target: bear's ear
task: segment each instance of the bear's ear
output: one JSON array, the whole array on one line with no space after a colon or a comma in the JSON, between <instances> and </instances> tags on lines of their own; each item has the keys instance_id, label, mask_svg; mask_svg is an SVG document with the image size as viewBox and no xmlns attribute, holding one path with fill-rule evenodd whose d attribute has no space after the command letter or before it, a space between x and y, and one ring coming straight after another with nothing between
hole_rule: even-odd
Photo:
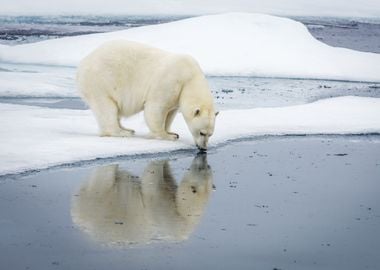
<instances>
[{"instance_id":1,"label":"bear's ear","mask_svg":"<svg viewBox=\"0 0 380 270\"><path fill-rule=\"evenodd\" d=\"M216 117L219 113L219 112L218 110L215 114Z\"/></svg>"},{"instance_id":2,"label":"bear's ear","mask_svg":"<svg viewBox=\"0 0 380 270\"><path fill-rule=\"evenodd\" d=\"M195 109L194 113L194 117L196 117L200 115L200 109L198 108L196 109Z\"/></svg>"}]
</instances>

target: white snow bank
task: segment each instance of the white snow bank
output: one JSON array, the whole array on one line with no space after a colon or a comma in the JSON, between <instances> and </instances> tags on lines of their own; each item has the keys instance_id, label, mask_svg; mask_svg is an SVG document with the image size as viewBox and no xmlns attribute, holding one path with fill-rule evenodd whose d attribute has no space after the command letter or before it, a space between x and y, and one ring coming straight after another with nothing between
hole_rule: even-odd
<instances>
[{"instance_id":1,"label":"white snow bank","mask_svg":"<svg viewBox=\"0 0 380 270\"><path fill-rule=\"evenodd\" d=\"M226 14L203 16L164 24L140 27L115 32L72 37L43 41L36 43L13 46L0 46L0 61L27 63L76 66L82 58L105 41L116 39L126 39L145 43L171 51L191 54L199 61L204 71L210 75L229 75L327 79L380 82L380 54L359 52L347 49L331 47L313 38L304 25L294 20L261 14L237 13Z\"/></svg>"},{"instance_id":2,"label":"white snow bank","mask_svg":"<svg viewBox=\"0 0 380 270\"><path fill-rule=\"evenodd\" d=\"M120 155L129 155L172 151L178 149L191 149L195 148L190 134L182 117L176 117L172 128L181 135L177 142L146 139L147 129L141 114L129 119L124 123L126 127L134 128L137 132L137 136L130 138L106 138L97 136L97 125L90 111L55 109L49 109L16 105L0 104L0 121L1 125L0 140L0 175L21 172L33 169L40 169L60 164L93 159L101 157L110 157ZM380 133L380 99L374 98L352 97L340 97L303 105L278 108L262 108L246 110L240 110L222 111L218 117L215 132L210 142L212 146L230 139L261 135L310 134L347 134Z\"/></svg>"}]
</instances>

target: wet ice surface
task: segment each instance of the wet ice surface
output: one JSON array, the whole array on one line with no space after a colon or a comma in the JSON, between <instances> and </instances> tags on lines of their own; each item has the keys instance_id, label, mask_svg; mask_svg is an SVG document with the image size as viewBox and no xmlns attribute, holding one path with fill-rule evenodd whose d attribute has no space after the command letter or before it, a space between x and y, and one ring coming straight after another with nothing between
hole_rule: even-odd
<instances>
[{"instance_id":1,"label":"wet ice surface","mask_svg":"<svg viewBox=\"0 0 380 270\"><path fill-rule=\"evenodd\" d=\"M212 76L207 78L219 109L241 109L261 107L269 107L288 106L313 102L322 99L347 95L371 97L380 97L380 83L312 80L246 77L218 77ZM33 105L52 108L86 109L87 107L78 96L75 81L76 68L35 65L27 65L0 63L0 79L4 82L0 87L0 102L27 105Z\"/></svg>"},{"instance_id":2,"label":"wet ice surface","mask_svg":"<svg viewBox=\"0 0 380 270\"><path fill-rule=\"evenodd\" d=\"M79 98L66 98L52 97L47 98L31 97L27 97L3 98L0 97L0 103L16 104L25 105L44 107L48 108L71 109L80 109L78 110L88 109L88 106Z\"/></svg>"},{"instance_id":3,"label":"wet ice surface","mask_svg":"<svg viewBox=\"0 0 380 270\"><path fill-rule=\"evenodd\" d=\"M209 82L215 98L216 102L220 108L227 109L265 107L271 107L288 106L308 103L327 98L350 95L355 96L380 97L380 84L370 83L361 83L338 81L308 80L300 79L259 78L249 77L210 77Z\"/></svg>"},{"instance_id":4,"label":"wet ice surface","mask_svg":"<svg viewBox=\"0 0 380 270\"><path fill-rule=\"evenodd\" d=\"M317 137L271 137L235 143L211 150L207 157L196 157L195 153L187 152L133 159L103 161L82 166L48 170L31 175L0 179L0 263L10 269L147 269L374 269L379 269L380 201L378 194L380 169L380 136L334 137Z\"/></svg>"}]
</instances>

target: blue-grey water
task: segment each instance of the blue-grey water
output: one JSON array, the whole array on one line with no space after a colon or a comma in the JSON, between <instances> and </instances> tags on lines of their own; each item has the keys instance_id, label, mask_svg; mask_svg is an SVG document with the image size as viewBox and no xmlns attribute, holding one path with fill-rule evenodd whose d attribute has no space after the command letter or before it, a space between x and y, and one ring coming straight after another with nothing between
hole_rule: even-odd
<instances>
[{"instance_id":1,"label":"blue-grey water","mask_svg":"<svg viewBox=\"0 0 380 270\"><path fill-rule=\"evenodd\" d=\"M166 269L334 269L380 269L380 198L377 193L380 188L380 138L376 136L334 137L270 137L238 142L213 149L206 157L190 152L95 162L87 165L42 171L31 175L0 179L0 264L3 269Z\"/></svg>"},{"instance_id":2,"label":"blue-grey water","mask_svg":"<svg viewBox=\"0 0 380 270\"><path fill-rule=\"evenodd\" d=\"M264 78L244 77L207 77L208 81L212 90L218 109L245 109L263 107L273 107L299 105L333 97L347 96L380 97L380 83L353 82L292 79ZM53 108L88 109L85 103L77 96L74 82L74 78L71 84L73 88L74 95L70 96L61 96L57 95L49 96L39 95L35 96L17 95L10 95L0 96L0 103L6 103L39 106Z\"/></svg>"},{"instance_id":3,"label":"blue-grey water","mask_svg":"<svg viewBox=\"0 0 380 270\"><path fill-rule=\"evenodd\" d=\"M8 44L12 45L28 43L49 39L63 37L115 31L129 28L168 22L185 18L189 16L100 16L6 16L0 16L0 44Z\"/></svg>"}]
</instances>

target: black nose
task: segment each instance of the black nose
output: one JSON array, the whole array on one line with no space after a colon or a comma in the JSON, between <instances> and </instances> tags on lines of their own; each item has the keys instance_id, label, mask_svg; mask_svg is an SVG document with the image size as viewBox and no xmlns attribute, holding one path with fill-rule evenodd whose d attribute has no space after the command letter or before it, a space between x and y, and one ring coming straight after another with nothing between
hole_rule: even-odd
<instances>
[{"instance_id":1,"label":"black nose","mask_svg":"<svg viewBox=\"0 0 380 270\"><path fill-rule=\"evenodd\" d=\"M204 147L197 146L199 151L199 153L206 153L207 152L207 148L202 148Z\"/></svg>"}]
</instances>

